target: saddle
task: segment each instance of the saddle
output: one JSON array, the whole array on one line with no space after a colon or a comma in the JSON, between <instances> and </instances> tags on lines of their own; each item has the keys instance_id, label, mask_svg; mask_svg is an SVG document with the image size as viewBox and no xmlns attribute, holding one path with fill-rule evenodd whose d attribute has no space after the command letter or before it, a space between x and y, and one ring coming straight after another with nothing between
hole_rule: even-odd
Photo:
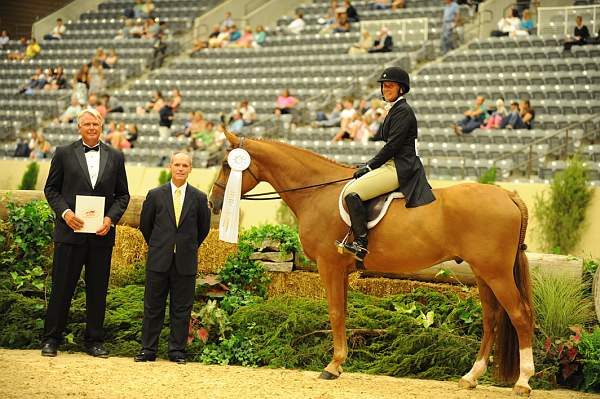
<instances>
[{"instance_id":1,"label":"saddle","mask_svg":"<svg viewBox=\"0 0 600 399\"><path fill-rule=\"evenodd\" d=\"M368 217L367 228L370 229L376 226L384 217L393 199L400 198L404 198L404 194L400 192L392 192L390 193L386 193L365 202L368 211L367 213ZM340 216L346 225L347 224L350 228L351 223L349 214L345 208L345 204L343 194L346 188L351 182L348 182L341 191L339 197L339 208Z\"/></svg>"}]
</instances>

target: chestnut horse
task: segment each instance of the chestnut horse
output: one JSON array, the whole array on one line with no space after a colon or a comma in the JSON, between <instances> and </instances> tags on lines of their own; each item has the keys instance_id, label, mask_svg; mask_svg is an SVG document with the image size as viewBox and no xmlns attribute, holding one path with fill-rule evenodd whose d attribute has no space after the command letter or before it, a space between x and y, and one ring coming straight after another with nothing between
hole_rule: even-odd
<instances>
[{"instance_id":1,"label":"chestnut horse","mask_svg":"<svg viewBox=\"0 0 600 399\"><path fill-rule=\"evenodd\" d=\"M533 318L529 270L523 244L527 225L527 207L517 195L497 186L474 183L466 183L434 190L436 201L424 206L406 209L404 199L395 199L384 219L369 231L369 252L364 263L367 270L382 272L408 272L426 268L446 260L462 259L468 262L476 276L483 312L483 336L478 355L471 370L458 381L462 388L475 388L478 378L485 373L494 342L497 375L504 381L516 381L513 390L518 394L528 395L531 390L528 382L534 371L532 348ZM251 139L243 140L227 132L227 138L233 148L243 147L251 156L250 166L242 174L242 193L248 192L261 181L269 182L297 217L300 240L307 256L316 261L321 279L326 288L334 348L333 358L321 374L321 378L331 379L340 376L347 353L345 322L348 276L356 267L352 256L338 253L334 242L344 237L348 229L338 214L338 198L344 183L331 184L307 189L284 191L352 177L354 169L340 164L307 150L271 140ZM225 159L210 195L210 203L215 215L221 211L224 192L230 169Z\"/></svg>"}]
</instances>

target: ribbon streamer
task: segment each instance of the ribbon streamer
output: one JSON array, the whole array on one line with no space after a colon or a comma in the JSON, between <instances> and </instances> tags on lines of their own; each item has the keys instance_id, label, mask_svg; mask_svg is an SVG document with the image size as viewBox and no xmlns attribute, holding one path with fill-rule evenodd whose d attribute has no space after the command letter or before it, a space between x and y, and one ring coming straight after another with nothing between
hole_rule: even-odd
<instances>
[{"instance_id":1,"label":"ribbon streamer","mask_svg":"<svg viewBox=\"0 0 600 399\"><path fill-rule=\"evenodd\" d=\"M227 184L225 190L223 201L222 211L219 224L219 239L226 242L233 243L238 243L240 204L241 196L242 172L250 165L250 156L245 150L237 148L231 151L228 157L228 163L231 169Z\"/></svg>"}]
</instances>

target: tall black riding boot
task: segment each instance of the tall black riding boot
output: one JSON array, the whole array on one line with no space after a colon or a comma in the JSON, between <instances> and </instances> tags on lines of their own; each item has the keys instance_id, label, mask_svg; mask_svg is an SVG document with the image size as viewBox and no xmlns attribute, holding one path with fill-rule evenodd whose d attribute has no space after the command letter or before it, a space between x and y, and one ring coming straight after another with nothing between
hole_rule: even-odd
<instances>
[{"instance_id":1,"label":"tall black riding boot","mask_svg":"<svg viewBox=\"0 0 600 399\"><path fill-rule=\"evenodd\" d=\"M368 252L367 248L368 244L367 233L367 209L358 194L354 193L350 193L345 196L345 201L349 212L354 239L352 243L343 245L345 250L353 254L358 261L363 261Z\"/></svg>"}]
</instances>

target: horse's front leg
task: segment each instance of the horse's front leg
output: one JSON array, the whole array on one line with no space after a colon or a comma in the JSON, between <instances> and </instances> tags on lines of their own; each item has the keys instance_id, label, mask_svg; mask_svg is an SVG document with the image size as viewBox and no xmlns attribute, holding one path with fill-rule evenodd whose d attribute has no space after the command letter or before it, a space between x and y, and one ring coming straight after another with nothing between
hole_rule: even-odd
<instances>
[{"instance_id":1,"label":"horse's front leg","mask_svg":"<svg viewBox=\"0 0 600 399\"><path fill-rule=\"evenodd\" d=\"M320 277L326 289L328 304L328 310L332 331L334 352L333 358L320 375L320 379L335 379L341 374L342 370L341 366L347 357L347 343L345 327L346 305L346 301L348 278L346 267L339 264L325 264L319 263L319 271Z\"/></svg>"}]
</instances>

